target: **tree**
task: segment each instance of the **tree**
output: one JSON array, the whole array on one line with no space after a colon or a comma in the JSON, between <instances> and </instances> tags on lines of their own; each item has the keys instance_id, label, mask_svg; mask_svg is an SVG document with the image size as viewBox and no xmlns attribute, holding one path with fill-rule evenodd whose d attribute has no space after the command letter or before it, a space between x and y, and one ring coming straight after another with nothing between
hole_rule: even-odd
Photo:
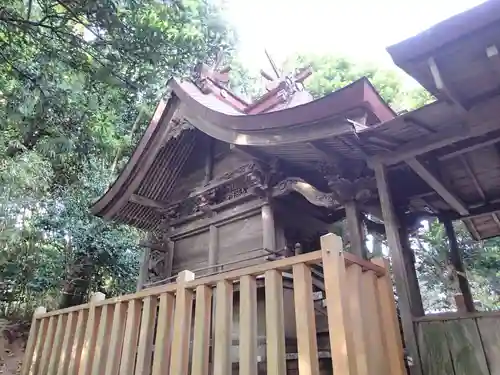
<instances>
[{"instance_id":1,"label":"tree","mask_svg":"<svg viewBox=\"0 0 500 375\"><path fill-rule=\"evenodd\" d=\"M438 220L430 221L428 228L421 229L413 238L413 247L415 252L417 272L425 309L429 311L440 311L454 309L452 298L456 290L448 261L449 244L443 226ZM499 307L500 284L497 280L500 267L500 240L496 238L483 241L474 241L462 221L454 224L458 244L461 253L474 300L482 309L491 310Z\"/></svg>"},{"instance_id":2,"label":"tree","mask_svg":"<svg viewBox=\"0 0 500 375\"><path fill-rule=\"evenodd\" d=\"M197 61L212 58L221 48L231 52L234 41L233 33L222 20L220 11L204 0L180 0L161 2L155 0L95 1L27 0L6 0L0 6L0 278L0 301L25 307L42 299L53 301L63 291L62 307L84 301L90 291L104 290L108 295L130 291L133 286L138 264L137 230L106 222L90 215L88 207L103 192L114 177L113 173L123 166L148 120L157 101L164 93L166 80L172 76L188 76Z\"/></svg>"},{"instance_id":3,"label":"tree","mask_svg":"<svg viewBox=\"0 0 500 375\"><path fill-rule=\"evenodd\" d=\"M404 79L398 71L390 69L383 68L373 63L361 63L343 56L329 55L304 55L298 54L287 59L285 63L285 71L310 64L313 70L313 75L305 81L306 88L317 98L324 96L345 86L362 77L367 77L379 92L382 97L396 112L413 109L419 107L432 101L432 97L427 91L420 87L411 89L406 88L403 83Z\"/></svg>"}]
</instances>

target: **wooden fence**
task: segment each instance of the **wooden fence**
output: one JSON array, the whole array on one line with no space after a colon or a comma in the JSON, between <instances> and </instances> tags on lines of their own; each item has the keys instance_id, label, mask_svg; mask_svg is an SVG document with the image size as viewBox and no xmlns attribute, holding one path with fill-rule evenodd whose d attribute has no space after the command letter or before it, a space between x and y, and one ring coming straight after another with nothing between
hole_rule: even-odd
<instances>
[{"instance_id":1,"label":"wooden fence","mask_svg":"<svg viewBox=\"0 0 500 375\"><path fill-rule=\"evenodd\" d=\"M95 298L88 304L48 313L38 313L34 316L21 375L117 375L141 374L204 375L209 374L230 375L233 367L230 359L233 305L233 293L236 287L240 297L238 358L240 375L255 375L262 372L258 366L257 353L257 292L256 277L264 275L265 303L266 360L264 374L287 375L285 348L282 272L292 270L296 330L297 334L298 368L300 375L319 375L319 366L310 264L322 264L324 270L331 359L334 374L339 375L401 375L405 373L402 347L388 267L382 260L367 261L343 252L340 238L330 233L321 239L322 249L318 251L197 279L188 270L180 273L177 282L112 299Z\"/></svg>"},{"instance_id":2,"label":"wooden fence","mask_svg":"<svg viewBox=\"0 0 500 375\"><path fill-rule=\"evenodd\" d=\"M500 375L500 312L482 312L457 315L453 313L432 315L417 319L415 325L423 371L427 375L439 375L443 374L456 375L472 374L477 375Z\"/></svg>"}]
</instances>

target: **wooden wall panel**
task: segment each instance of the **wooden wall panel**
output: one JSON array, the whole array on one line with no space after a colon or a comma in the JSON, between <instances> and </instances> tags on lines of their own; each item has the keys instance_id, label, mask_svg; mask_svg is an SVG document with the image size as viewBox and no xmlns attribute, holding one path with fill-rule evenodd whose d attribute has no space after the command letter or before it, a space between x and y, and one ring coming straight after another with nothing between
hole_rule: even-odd
<instances>
[{"instance_id":1,"label":"wooden wall panel","mask_svg":"<svg viewBox=\"0 0 500 375\"><path fill-rule=\"evenodd\" d=\"M446 331L447 340L453 362L454 363L455 375L468 375L472 374L479 375L487 375L489 374L483 349L477 326L474 319L462 319L458 320L452 320L444 323Z\"/></svg>"},{"instance_id":2,"label":"wooden wall panel","mask_svg":"<svg viewBox=\"0 0 500 375\"><path fill-rule=\"evenodd\" d=\"M481 375L500 375L500 362L498 355L500 348L500 316L486 315L467 318L437 320L417 322L416 327L423 371L425 375L439 375L443 374L458 375L474 374Z\"/></svg>"},{"instance_id":3,"label":"wooden wall panel","mask_svg":"<svg viewBox=\"0 0 500 375\"><path fill-rule=\"evenodd\" d=\"M260 212L259 214L237 221L225 225L219 226L219 244L218 263L223 263L231 261L242 260L254 257L260 254L267 254L262 249L262 222ZM238 265L242 267L254 264L262 263L265 259L259 259L242 263Z\"/></svg>"},{"instance_id":4,"label":"wooden wall panel","mask_svg":"<svg viewBox=\"0 0 500 375\"><path fill-rule=\"evenodd\" d=\"M485 317L477 319L477 323L482 340L487 361L490 369L491 375L500 375L500 319L499 315L494 317Z\"/></svg>"},{"instance_id":5,"label":"wooden wall panel","mask_svg":"<svg viewBox=\"0 0 500 375\"><path fill-rule=\"evenodd\" d=\"M235 265L229 265L224 268L244 267L265 262L267 253L262 248L262 225L260 211L254 215L243 219L218 226L218 231L219 249L217 259L217 264L236 261L243 261ZM175 248L173 264L173 273L174 275L184 270L189 270L193 271L208 266L209 233L207 227L207 231L200 232L175 240ZM242 262L246 259L258 256L258 255L264 255L259 259ZM207 271L195 272L197 276L204 275Z\"/></svg>"},{"instance_id":6,"label":"wooden wall panel","mask_svg":"<svg viewBox=\"0 0 500 375\"><path fill-rule=\"evenodd\" d=\"M194 270L198 268L206 266L208 261L208 254L209 236L208 231L203 231L205 232L195 234L175 241L175 247L173 263L173 275L174 275L185 270Z\"/></svg>"},{"instance_id":7,"label":"wooden wall panel","mask_svg":"<svg viewBox=\"0 0 500 375\"><path fill-rule=\"evenodd\" d=\"M450 375L454 374L453 364L446 338L445 327L443 322L424 322L417 324L417 336L422 364L422 372L426 375L440 375L445 374Z\"/></svg>"}]
</instances>

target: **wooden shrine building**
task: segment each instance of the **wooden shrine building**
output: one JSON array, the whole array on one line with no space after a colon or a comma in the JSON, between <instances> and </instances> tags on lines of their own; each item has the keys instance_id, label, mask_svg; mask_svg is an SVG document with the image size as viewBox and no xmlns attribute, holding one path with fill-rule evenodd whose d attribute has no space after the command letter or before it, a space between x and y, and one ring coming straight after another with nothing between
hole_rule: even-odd
<instances>
[{"instance_id":1,"label":"wooden shrine building","mask_svg":"<svg viewBox=\"0 0 500 375\"><path fill-rule=\"evenodd\" d=\"M318 249L320 236L329 232L333 223L346 217L351 253L366 258L365 229L386 234L389 245L406 348L412 360L411 373L438 374L428 349L429 337L441 337L445 348L449 325L442 319L438 331L424 314L408 234L424 217L437 216L443 221L450 239L450 260L458 272L463 301L458 305L465 315L475 310L451 223L462 219L474 238L478 240L500 235L500 81L500 2L488 1L482 5L445 21L418 35L388 49L396 64L417 80L439 100L412 112L396 115L366 78L361 79L320 99L313 100L302 83L312 72L306 68L270 80L265 94L250 104L228 89L229 69L200 68L196 80L169 80L169 94L158 106L151 122L130 160L115 183L91 210L98 216L136 226L150 232L140 286L156 285L187 269L201 275L219 272L229 268L265 262L278 256L289 256ZM453 321L465 323L461 329L475 340L489 340L488 322L472 318ZM486 350L473 357L485 368L475 373L498 373L500 361ZM446 362L438 365L458 369L451 349ZM470 324L480 327L469 332ZM316 275L321 286L321 270Z\"/></svg>"},{"instance_id":2,"label":"wooden shrine building","mask_svg":"<svg viewBox=\"0 0 500 375\"><path fill-rule=\"evenodd\" d=\"M188 355L177 349L192 350L192 374L208 374L207 344L211 337L202 319L210 316L208 283L217 288L213 374L229 375L229 350L244 338L259 342L258 347L239 345L240 374L256 374L255 356L267 361L267 373L281 375L294 373L282 360L298 360L299 374L331 374L325 363L332 363L336 375L360 374L401 375L403 359L395 338L396 316L390 312L394 302L383 263L372 262L364 243L367 231L387 236L408 368L412 375L500 374L500 314L476 311L451 222L462 220L476 241L500 235L500 1L488 2L456 16L388 49L396 64L422 84L438 100L419 109L396 115L365 77L315 101L302 84L312 72L307 68L268 79L267 93L249 103L229 89L229 68L200 66L195 80L170 79L167 92L129 161L113 185L92 207L93 214L140 228L149 234L143 244L145 252L137 294L78 308L88 311L85 342L106 342L106 323L92 328L98 312L106 320L105 307L113 308L113 329L124 323L125 336L120 363L108 362L114 373L148 368L151 357L148 326L157 330L154 352L158 353L168 335L162 313L172 316L168 293L177 290L175 306L186 310L183 315L175 313L170 374L187 374ZM460 293L455 314L424 314L409 235L425 217L438 217L445 226L450 241L450 262L458 275ZM53 358L42 349L41 365L36 354L39 332L58 332L52 317L59 315L70 322L72 310L36 315L30 339L35 360L24 368L50 368ZM346 265L358 264L359 276L338 265L339 245L331 238L332 225L346 218L348 252L340 256ZM345 307L342 302L351 295L358 296L361 274L371 278L367 284L377 289ZM249 302L254 296L248 275L256 275L265 269L265 294L257 276L256 307ZM193 345L184 329L190 325L193 294L185 286L196 287ZM87 375L91 365L99 373L101 357L91 363L80 358L80 374ZM151 372L158 375L169 364L155 354ZM358 319L358 323L349 334L346 321ZM155 326L156 306L149 297L159 297L159 311ZM233 299L233 280L242 277L234 291L242 295ZM120 305L128 301L126 324ZM319 368L303 358L319 358ZM293 266L293 275L282 273L286 265ZM134 329L142 312L140 336ZM137 351L129 339L139 335ZM370 320L370 309L377 311L376 320ZM282 332L287 340L283 345L277 338ZM193 272L187 282L183 270ZM363 363L367 352L370 365Z\"/></svg>"}]
</instances>

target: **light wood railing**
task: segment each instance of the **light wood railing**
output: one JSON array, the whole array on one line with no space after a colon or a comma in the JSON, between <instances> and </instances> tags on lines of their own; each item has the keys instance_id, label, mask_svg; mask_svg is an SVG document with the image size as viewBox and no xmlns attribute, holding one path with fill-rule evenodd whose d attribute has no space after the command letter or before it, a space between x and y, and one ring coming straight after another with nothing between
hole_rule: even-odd
<instances>
[{"instance_id":1,"label":"light wood railing","mask_svg":"<svg viewBox=\"0 0 500 375\"><path fill-rule=\"evenodd\" d=\"M48 313L38 310L34 315L21 375L118 375L138 374L205 375L209 374L228 375L233 371L231 360L233 309L233 293L237 288L239 295L239 307L238 358L240 375L255 375L261 372L257 357L257 277L264 275L266 358L267 374L285 375L287 371L285 348L283 289L281 272L292 270L299 375L315 375L320 374L310 265L322 263L324 271L330 343L331 361L335 375L401 375L405 373L402 347L388 266L383 260L367 261L343 252L340 238L330 233L321 239L322 250L198 279L188 271L182 272L175 284L169 284L116 298L104 299L103 295L94 296L90 303Z\"/></svg>"}]
</instances>

